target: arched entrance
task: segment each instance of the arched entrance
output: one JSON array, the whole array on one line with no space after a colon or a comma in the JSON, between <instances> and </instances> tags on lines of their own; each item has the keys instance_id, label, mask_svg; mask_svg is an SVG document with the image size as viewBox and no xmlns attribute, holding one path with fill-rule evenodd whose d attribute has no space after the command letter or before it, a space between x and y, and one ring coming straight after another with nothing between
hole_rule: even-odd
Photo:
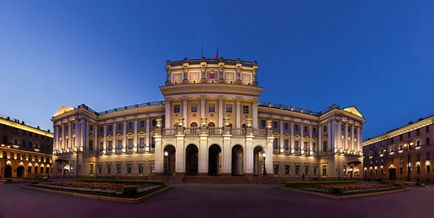
<instances>
[{"instance_id":1,"label":"arched entrance","mask_svg":"<svg viewBox=\"0 0 434 218\"><path fill-rule=\"evenodd\" d=\"M258 176L262 174L260 173L263 172L264 165L263 167L264 162L263 157L264 149L260 146L256 146L254 149L253 156L254 154L253 160L254 164L253 166L254 172L254 176Z\"/></svg>"},{"instance_id":2,"label":"arched entrance","mask_svg":"<svg viewBox=\"0 0 434 218\"><path fill-rule=\"evenodd\" d=\"M21 178L22 177L24 176L24 167L23 166L19 166L18 168L17 166L17 177Z\"/></svg>"},{"instance_id":3,"label":"arched entrance","mask_svg":"<svg viewBox=\"0 0 434 218\"><path fill-rule=\"evenodd\" d=\"M9 178L12 177L12 167L10 165L6 165L5 167L5 171L4 174L5 178Z\"/></svg>"},{"instance_id":4,"label":"arched entrance","mask_svg":"<svg viewBox=\"0 0 434 218\"><path fill-rule=\"evenodd\" d=\"M244 170L243 159L243 148L239 145L235 145L232 149L232 175L234 176L243 175Z\"/></svg>"},{"instance_id":5,"label":"arched entrance","mask_svg":"<svg viewBox=\"0 0 434 218\"><path fill-rule=\"evenodd\" d=\"M176 151L174 146L172 145L166 145L164 149L164 175L174 175L175 173L175 155Z\"/></svg>"},{"instance_id":6,"label":"arched entrance","mask_svg":"<svg viewBox=\"0 0 434 218\"><path fill-rule=\"evenodd\" d=\"M210 146L209 151L209 156L208 161L209 159L208 168L208 175L212 176L216 176L220 174L220 168L221 162L220 158L221 150L220 146L216 144L214 144Z\"/></svg>"},{"instance_id":7,"label":"arched entrance","mask_svg":"<svg viewBox=\"0 0 434 218\"><path fill-rule=\"evenodd\" d=\"M186 171L185 171L187 176L193 176L197 175L198 171L198 149L196 145L192 144L191 144L187 146L186 151L186 168L185 166Z\"/></svg>"}]
</instances>

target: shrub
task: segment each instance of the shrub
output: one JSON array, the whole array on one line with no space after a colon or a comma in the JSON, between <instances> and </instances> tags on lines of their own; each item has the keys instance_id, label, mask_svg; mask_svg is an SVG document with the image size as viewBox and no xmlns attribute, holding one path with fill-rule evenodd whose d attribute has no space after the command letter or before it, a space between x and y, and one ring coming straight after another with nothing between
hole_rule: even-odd
<instances>
[{"instance_id":1,"label":"shrub","mask_svg":"<svg viewBox=\"0 0 434 218\"><path fill-rule=\"evenodd\" d=\"M341 188L336 188L338 187L334 188L331 188L329 192L332 194L336 195L340 195L343 194L343 189Z\"/></svg>"},{"instance_id":2,"label":"shrub","mask_svg":"<svg viewBox=\"0 0 434 218\"><path fill-rule=\"evenodd\" d=\"M320 185L329 184L352 184L357 182L355 181L310 181L306 182L286 182L284 186L286 187L293 188L300 188L310 186Z\"/></svg>"},{"instance_id":3,"label":"shrub","mask_svg":"<svg viewBox=\"0 0 434 218\"><path fill-rule=\"evenodd\" d=\"M76 181L84 182L88 182L93 183L91 182L108 183L114 183L130 185L145 184L152 185L156 185L163 186L165 185L163 181L155 180L127 180L111 179L93 178L91 179L76 179Z\"/></svg>"},{"instance_id":4,"label":"shrub","mask_svg":"<svg viewBox=\"0 0 434 218\"><path fill-rule=\"evenodd\" d=\"M136 186L124 186L122 189L122 195L129 196L134 196L138 194L138 187Z\"/></svg>"}]
</instances>

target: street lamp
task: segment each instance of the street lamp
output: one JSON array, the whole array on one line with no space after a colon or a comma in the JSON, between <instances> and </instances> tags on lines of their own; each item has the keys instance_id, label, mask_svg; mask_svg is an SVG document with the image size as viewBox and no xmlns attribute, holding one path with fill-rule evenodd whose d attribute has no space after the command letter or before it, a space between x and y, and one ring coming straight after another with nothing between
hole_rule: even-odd
<instances>
[{"instance_id":1,"label":"street lamp","mask_svg":"<svg viewBox=\"0 0 434 218\"><path fill-rule=\"evenodd\" d=\"M264 160L264 166L263 164L264 167L263 172L263 176L267 176L266 168L265 164L266 156L265 150L262 155Z\"/></svg>"}]
</instances>

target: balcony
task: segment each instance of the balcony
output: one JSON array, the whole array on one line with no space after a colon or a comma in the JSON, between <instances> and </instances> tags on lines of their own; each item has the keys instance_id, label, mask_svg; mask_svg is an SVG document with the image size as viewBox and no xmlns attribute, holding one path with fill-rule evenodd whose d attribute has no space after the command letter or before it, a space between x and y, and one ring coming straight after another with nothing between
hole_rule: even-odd
<instances>
[{"instance_id":1,"label":"balcony","mask_svg":"<svg viewBox=\"0 0 434 218\"><path fill-rule=\"evenodd\" d=\"M222 135L226 133L227 134L228 133L235 136L244 136L248 135L253 134L254 136L263 137L267 136L267 130L265 129L233 128L217 128L211 127L213 128L189 128L167 129L163 129L161 133L162 133L163 136L174 136L178 134L185 135L197 135L201 134L216 135Z\"/></svg>"}]
</instances>

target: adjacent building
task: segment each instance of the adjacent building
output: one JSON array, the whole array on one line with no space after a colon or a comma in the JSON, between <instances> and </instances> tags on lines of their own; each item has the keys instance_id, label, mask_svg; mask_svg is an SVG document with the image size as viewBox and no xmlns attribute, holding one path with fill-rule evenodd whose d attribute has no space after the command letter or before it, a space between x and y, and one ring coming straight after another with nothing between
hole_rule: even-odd
<instances>
[{"instance_id":1,"label":"adjacent building","mask_svg":"<svg viewBox=\"0 0 434 218\"><path fill-rule=\"evenodd\" d=\"M69 176L137 177L152 175L179 175L183 176L208 175L240 175L255 176L270 175L295 178L361 178L362 144L362 130L365 119L355 107L342 108L334 104L322 112L315 112L291 106L260 102L259 98L263 88L258 85L257 77L258 67L256 62L222 59L187 59L179 61L168 61L166 65L166 83L160 87L164 100L160 102L154 102L127 106L101 112L97 112L85 105L74 107L61 107L52 118L54 132L55 174ZM287 93L275 93L285 98Z\"/></svg>"},{"instance_id":2,"label":"adjacent building","mask_svg":"<svg viewBox=\"0 0 434 218\"><path fill-rule=\"evenodd\" d=\"M0 117L0 178L8 178L12 177L16 178L25 177L32 177L47 176L51 174L51 170L53 163L52 151L53 149L53 134L48 131L41 130L40 128L27 125L22 121L8 117Z\"/></svg>"},{"instance_id":3,"label":"adjacent building","mask_svg":"<svg viewBox=\"0 0 434 218\"><path fill-rule=\"evenodd\" d=\"M408 181L427 182L434 181L434 175L431 169L431 160L434 153L434 148L433 144L434 134L433 126L434 116L430 116L425 118L421 119L416 122L411 122L407 125L390 131L386 133L370 139L363 142L364 164L364 175L366 179L399 180Z\"/></svg>"}]
</instances>

